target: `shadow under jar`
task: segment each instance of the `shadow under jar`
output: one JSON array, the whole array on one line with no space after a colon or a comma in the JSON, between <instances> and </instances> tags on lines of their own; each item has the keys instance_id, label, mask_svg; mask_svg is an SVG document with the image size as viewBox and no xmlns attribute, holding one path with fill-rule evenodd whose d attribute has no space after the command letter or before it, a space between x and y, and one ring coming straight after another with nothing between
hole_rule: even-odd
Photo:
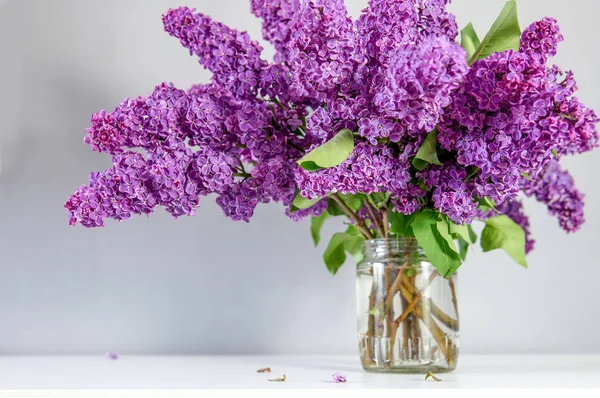
<instances>
[{"instance_id":1,"label":"shadow under jar","mask_svg":"<svg viewBox=\"0 0 600 398\"><path fill-rule=\"evenodd\" d=\"M362 365L365 370L376 372L420 373L429 371L436 372L446 372L454 370L457 363L459 344L459 323L456 292L456 274L447 279L443 278L429 262L414 238L399 238L397 239L378 239L365 241L364 258L358 265L357 274L357 298L359 347Z\"/></svg>"}]
</instances>

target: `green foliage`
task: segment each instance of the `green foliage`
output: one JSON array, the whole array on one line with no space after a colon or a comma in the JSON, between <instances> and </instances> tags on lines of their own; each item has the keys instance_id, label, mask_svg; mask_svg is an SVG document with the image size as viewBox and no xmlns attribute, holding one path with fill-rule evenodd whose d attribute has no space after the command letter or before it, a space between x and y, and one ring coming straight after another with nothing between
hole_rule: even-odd
<instances>
[{"instance_id":1,"label":"green foliage","mask_svg":"<svg viewBox=\"0 0 600 398\"><path fill-rule=\"evenodd\" d=\"M467 259L466 258L470 244L461 238L458 239L459 247L459 251L460 257L463 262Z\"/></svg>"},{"instance_id":2,"label":"green foliage","mask_svg":"<svg viewBox=\"0 0 600 398\"><path fill-rule=\"evenodd\" d=\"M354 137L352 132L348 129L342 129L331 139L322 145L314 149L299 160L297 162L302 168L308 171L315 171L325 168L329 168L337 166L345 161L351 154L354 148Z\"/></svg>"},{"instance_id":3,"label":"green foliage","mask_svg":"<svg viewBox=\"0 0 600 398\"><path fill-rule=\"evenodd\" d=\"M469 23L461 32L461 44L463 48L467 51L467 59L471 58L479 46L481 42L476 33L472 24L473 23Z\"/></svg>"},{"instance_id":4,"label":"green foliage","mask_svg":"<svg viewBox=\"0 0 600 398\"><path fill-rule=\"evenodd\" d=\"M327 268L334 276L346 260L346 253L347 253L353 256L356 262L360 262L363 256L362 252L364 243L364 239L356 229L356 228L351 225L345 233L337 233L333 235L323 256Z\"/></svg>"},{"instance_id":5,"label":"green foliage","mask_svg":"<svg viewBox=\"0 0 600 398\"><path fill-rule=\"evenodd\" d=\"M527 268L526 254L525 250L526 238L524 230L516 223L512 219L505 215L500 215L486 220L486 226L482 232L481 239L481 246L484 252L488 252L497 249L502 249L508 253L515 262Z\"/></svg>"},{"instance_id":6,"label":"green foliage","mask_svg":"<svg viewBox=\"0 0 600 398\"><path fill-rule=\"evenodd\" d=\"M306 209L311 207L321 200L321 198L312 199L308 199L302 196L301 196L299 192L297 192L292 204L290 212L291 211L292 213L302 209Z\"/></svg>"},{"instance_id":7,"label":"green foliage","mask_svg":"<svg viewBox=\"0 0 600 398\"><path fill-rule=\"evenodd\" d=\"M477 60L485 58L494 53L501 52L511 49L518 50L520 45L521 33L518 20L517 9L517 5L515 0L509 0L506 4L487 34L469 59L469 65L472 65Z\"/></svg>"},{"instance_id":8,"label":"green foliage","mask_svg":"<svg viewBox=\"0 0 600 398\"><path fill-rule=\"evenodd\" d=\"M452 239L448 240L449 232L449 226L445 221L440 222L441 217L437 211L426 209L419 213L411 224L412 229L419 244L423 249L428 259L441 275L446 278L455 273L462 263L461 258Z\"/></svg>"},{"instance_id":9,"label":"green foliage","mask_svg":"<svg viewBox=\"0 0 600 398\"><path fill-rule=\"evenodd\" d=\"M446 216L442 216L438 215L437 230L440 235L448 244L448 248L458 254L459 254L459 250L457 248L453 237L450 232L450 226L449 221Z\"/></svg>"},{"instance_id":10,"label":"green foliage","mask_svg":"<svg viewBox=\"0 0 600 398\"><path fill-rule=\"evenodd\" d=\"M329 214L327 212L323 212L322 214L316 217L311 217L311 224L310 229L312 238L315 246L318 246L320 239L320 235L322 227L325 221L329 218Z\"/></svg>"},{"instance_id":11,"label":"green foliage","mask_svg":"<svg viewBox=\"0 0 600 398\"><path fill-rule=\"evenodd\" d=\"M430 164L442 165L438 157L437 152L437 143L438 145L437 137L439 132L438 132L437 128L428 134L412 162L413 166L420 171L422 170Z\"/></svg>"},{"instance_id":12,"label":"green foliage","mask_svg":"<svg viewBox=\"0 0 600 398\"><path fill-rule=\"evenodd\" d=\"M470 225L465 224L459 225L455 223L448 219L449 229L450 233L454 239L462 238L466 242L470 244L474 244L477 238L475 234Z\"/></svg>"},{"instance_id":13,"label":"green foliage","mask_svg":"<svg viewBox=\"0 0 600 398\"><path fill-rule=\"evenodd\" d=\"M389 232L395 234L399 234L408 237L414 236L412 229L411 224L415 218L419 213L414 213L410 215L406 215L394 211L390 211L389 215L390 227Z\"/></svg>"},{"instance_id":14,"label":"green foliage","mask_svg":"<svg viewBox=\"0 0 600 398\"><path fill-rule=\"evenodd\" d=\"M492 210L496 210L494 211L498 212L495 202L490 198L486 196L482 199L477 199L478 204L478 208L485 211Z\"/></svg>"}]
</instances>

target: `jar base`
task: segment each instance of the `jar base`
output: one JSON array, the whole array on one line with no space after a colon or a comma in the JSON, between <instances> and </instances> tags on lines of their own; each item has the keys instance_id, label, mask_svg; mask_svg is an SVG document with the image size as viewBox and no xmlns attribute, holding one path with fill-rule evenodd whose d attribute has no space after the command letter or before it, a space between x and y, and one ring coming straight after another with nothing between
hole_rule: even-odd
<instances>
[{"instance_id":1,"label":"jar base","mask_svg":"<svg viewBox=\"0 0 600 398\"><path fill-rule=\"evenodd\" d=\"M434 373L444 373L453 371L457 365L459 341L458 335L445 335L442 340L444 344L443 351L438 345L438 341L431 337L421 337L404 341L398 338L393 345L389 338L372 337L359 334L359 345L361 356L361 363L364 370L375 373L393 373L422 374L430 371ZM450 354L450 361L446 358L444 353Z\"/></svg>"},{"instance_id":2,"label":"jar base","mask_svg":"<svg viewBox=\"0 0 600 398\"><path fill-rule=\"evenodd\" d=\"M364 366L363 364L363 369L367 372L371 373L375 373L400 374L425 374L431 372L436 374L440 374L449 373L454 371L456 367L455 366L450 368L449 367L437 366L433 365L409 366L397 365L393 367L377 366Z\"/></svg>"}]
</instances>

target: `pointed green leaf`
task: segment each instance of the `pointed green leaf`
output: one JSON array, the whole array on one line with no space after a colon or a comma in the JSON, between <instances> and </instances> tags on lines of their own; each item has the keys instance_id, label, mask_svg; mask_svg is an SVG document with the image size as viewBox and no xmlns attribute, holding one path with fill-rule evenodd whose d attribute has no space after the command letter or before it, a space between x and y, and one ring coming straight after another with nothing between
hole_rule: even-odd
<instances>
[{"instance_id":1,"label":"pointed green leaf","mask_svg":"<svg viewBox=\"0 0 600 398\"><path fill-rule=\"evenodd\" d=\"M484 252L488 252L497 249L502 249L508 253L516 262L526 268L527 266L525 247L526 239L524 229L506 215L501 215L486 220L486 226L482 232L481 239L481 246Z\"/></svg>"},{"instance_id":2,"label":"pointed green leaf","mask_svg":"<svg viewBox=\"0 0 600 398\"><path fill-rule=\"evenodd\" d=\"M311 207L321 200L321 198L312 199L308 199L300 195L299 191L295 197L292 204L291 211L292 213L297 211L301 209L306 209Z\"/></svg>"},{"instance_id":3,"label":"pointed green leaf","mask_svg":"<svg viewBox=\"0 0 600 398\"><path fill-rule=\"evenodd\" d=\"M466 258L470 244L461 238L458 239L459 245L459 251L460 257L463 262L467 259Z\"/></svg>"},{"instance_id":4,"label":"pointed green leaf","mask_svg":"<svg viewBox=\"0 0 600 398\"><path fill-rule=\"evenodd\" d=\"M430 164L442 165L437 155L437 143L438 145L437 137L439 132L438 132L437 128L428 134L414 158L412 163L417 169L421 171Z\"/></svg>"},{"instance_id":5,"label":"pointed green leaf","mask_svg":"<svg viewBox=\"0 0 600 398\"><path fill-rule=\"evenodd\" d=\"M472 225L468 225L468 229L470 238L470 242L473 244L476 243L477 239L477 235L476 234L473 230Z\"/></svg>"},{"instance_id":6,"label":"pointed green leaf","mask_svg":"<svg viewBox=\"0 0 600 398\"><path fill-rule=\"evenodd\" d=\"M439 217L438 213L430 209L426 209L419 213L411 225L415 236L419 244L423 249L429 261L443 277L447 278L453 274L459 268L462 263L459 255L456 251L451 249L446 239L442 237L438 230L437 225Z\"/></svg>"},{"instance_id":7,"label":"pointed green leaf","mask_svg":"<svg viewBox=\"0 0 600 398\"><path fill-rule=\"evenodd\" d=\"M476 242L472 239L474 234L470 229L470 225L465 224L459 225L455 223L448 219L449 226L449 230L452 235L455 239L459 237L463 239L468 243L472 244Z\"/></svg>"},{"instance_id":8,"label":"pointed green leaf","mask_svg":"<svg viewBox=\"0 0 600 398\"><path fill-rule=\"evenodd\" d=\"M509 0L506 4L489 31L475 51L469 59L469 66L479 59L485 58L494 53L501 52L511 49L518 50L520 45L521 33L517 12L517 5L515 0Z\"/></svg>"},{"instance_id":9,"label":"pointed green leaf","mask_svg":"<svg viewBox=\"0 0 600 398\"><path fill-rule=\"evenodd\" d=\"M467 51L467 59L471 58L480 44L480 40L477 35L473 26L470 22L461 32L461 44L463 48Z\"/></svg>"},{"instance_id":10,"label":"pointed green leaf","mask_svg":"<svg viewBox=\"0 0 600 398\"><path fill-rule=\"evenodd\" d=\"M316 217L311 217L311 224L310 229L312 238L315 246L318 246L320 239L320 235L322 227L325 221L329 218L329 214L327 212L323 212L322 214Z\"/></svg>"},{"instance_id":11,"label":"pointed green leaf","mask_svg":"<svg viewBox=\"0 0 600 398\"><path fill-rule=\"evenodd\" d=\"M328 246L325 251L323 258L328 269L334 276L344 263L346 260L346 252L352 255L357 262L362 261L362 254L364 239L360 236L354 235L348 232L334 234L331 239Z\"/></svg>"},{"instance_id":12,"label":"pointed green leaf","mask_svg":"<svg viewBox=\"0 0 600 398\"><path fill-rule=\"evenodd\" d=\"M498 213L495 202L490 198L486 196L482 199L477 199L478 204L478 208L485 211L488 210L494 210Z\"/></svg>"},{"instance_id":13,"label":"pointed green leaf","mask_svg":"<svg viewBox=\"0 0 600 398\"><path fill-rule=\"evenodd\" d=\"M322 145L314 149L299 160L297 162L302 168L308 171L315 171L324 168L329 168L337 166L347 160L354 148L354 137L352 132L348 129L343 129L331 139Z\"/></svg>"},{"instance_id":14,"label":"pointed green leaf","mask_svg":"<svg viewBox=\"0 0 600 398\"><path fill-rule=\"evenodd\" d=\"M437 225L437 229L443 239L448 243L448 247L452 250L458 254L459 252L454 241L454 239L450 233L449 229L449 223L446 217L442 217L442 219L438 220Z\"/></svg>"},{"instance_id":15,"label":"pointed green leaf","mask_svg":"<svg viewBox=\"0 0 600 398\"><path fill-rule=\"evenodd\" d=\"M416 212L410 215L405 215L394 211L390 211L389 216L390 227L389 232L395 234L399 234L405 236L410 237L414 236L411 226L411 224L415 218L419 214Z\"/></svg>"},{"instance_id":16,"label":"pointed green leaf","mask_svg":"<svg viewBox=\"0 0 600 398\"><path fill-rule=\"evenodd\" d=\"M559 155L557 150L555 148L554 150L553 148L552 153L555 157L557 159L559 159Z\"/></svg>"},{"instance_id":17,"label":"pointed green leaf","mask_svg":"<svg viewBox=\"0 0 600 398\"><path fill-rule=\"evenodd\" d=\"M330 198L328 198L328 204L327 213L332 216L336 217L337 216L345 216L346 214L338 203L334 200Z\"/></svg>"}]
</instances>

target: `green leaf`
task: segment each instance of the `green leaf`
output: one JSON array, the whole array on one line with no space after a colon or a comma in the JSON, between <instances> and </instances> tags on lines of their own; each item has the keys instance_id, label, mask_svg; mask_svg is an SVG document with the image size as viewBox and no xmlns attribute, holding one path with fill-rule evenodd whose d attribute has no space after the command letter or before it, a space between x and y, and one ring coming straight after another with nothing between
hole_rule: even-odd
<instances>
[{"instance_id":1,"label":"green leaf","mask_svg":"<svg viewBox=\"0 0 600 398\"><path fill-rule=\"evenodd\" d=\"M477 35L473 26L470 22L461 32L461 44L463 48L467 51L467 59L471 58L480 44L480 40Z\"/></svg>"},{"instance_id":2,"label":"green leaf","mask_svg":"<svg viewBox=\"0 0 600 398\"><path fill-rule=\"evenodd\" d=\"M470 244L463 239L461 238L458 239L459 247L459 251L460 257L463 262L467 259L466 258Z\"/></svg>"},{"instance_id":3,"label":"green leaf","mask_svg":"<svg viewBox=\"0 0 600 398\"><path fill-rule=\"evenodd\" d=\"M354 148L354 137L352 132L348 129L343 129L327 142L311 151L297 162L302 168L308 171L315 171L324 168L329 168L337 166L345 161L351 154Z\"/></svg>"},{"instance_id":4,"label":"green leaf","mask_svg":"<svg viewBox=\"0 0 600 398\"><path fill-rule=\"evenodd\" d=\"M423 170L429 164L442 165L437 155L437 137L439 132L438 132L437 128L428 134L416 155L415 156L412 163L419 171Z\"/></svg>"},{"instance_id":5,"label":"green leaf","mask_svg":"<svg viewBox=\"0 0 600 398\"><path fill-rule=\"evenodd\" d=\"M442 238L448 243L448 247L452 250L458 254L459 252L457 248L453 238L449 231L449 223L447 218L443 217L437 221L437 229Z\"/></svg>"},{"instance_id":6,"label":"green leaf","mask_svg":"<svg viewBox=\"0 0 600 398\"><path fill-rule=\"evenodd\" d=\"M455 250L451 249L446 239L441 236L437 226L439 218L439 214L433 210L427 209L419 213L411 225L415 236L419 244L423 249L428 259L441 275L446 278L452 275L459 268L462 263L460 256Z\"/></svg>"},{"instance_id":7,"label":"green leaf","mask_svg":"<svg viewBox=\"0 0 600 398\"><path fill-rule=\"evenodd\" d=\"M504 215L500 215L486 220L486 226L482 232L481 239L481 246L484 252L488 252L497 249L502 249L508 253L515 262L527 268L526 254L525 249L526 238L524 230L508 216Z\"/></svg>"},{"instance_id":8,"label":"green leaf","mask_svg":"<svg viewBox=\"0 0 600 398\"><path fill-rule=\"evenodd\" d=\"M459 225L455 223L450 220L448 220L450 234L456 239L460 237L466 241L467 243L471 244L475 243L473 236L474 234L471 228L470 230L470 225L465 224ZM476 240L476 235L475 238Z\"/></svg>"},{"instance_id":9,"label":"green leaf","mask_svg":"<svg viewBox=\"0 0 600 398\"><path fill-rule=\"evenodd\" d=\"M297 193L294 199L292 204L291 211L292 213L297 211L301 209L306 209L311 207L321 200L321 198L312 199L308 199L300 195L300 193Z\"/></svg>"},{"instance_id":10,"label":"green leaf","mask_svg":"<svg viewBox=\"0 0 600 398\"><path fill-rule=\"evenodd\" d=\"M434 381L439 382L443 381L437 377L430 371L426 374L425 379L426 380L431 377Z\"/></svg>"},{"instance_id":11,"label":"green leaf","mask_svg":"<svg viewBox=\"0 0 600 398\"><path fill-rule=\"evenodd\" d=\"M390 195L389 193L376 192L369 195L373 200L377 206L378 207L379 207L387 203L389 199Z\"/></svg>"},{"instance_id":12,"label":"green leaf","mask_svg":"<svg viewBox=\"0 0 600 398\"><path fill-rule=\"evenodd\" d=\"M490 198L486 196L482 199L478 199L476 200L478 203L478 207L483 210L494 210L498 213L495 202Z\"/></svg>"},{"instance_id":13,"label":"green leaf","mask_svg":"<svg viewBox=\"0 0 600 398\"><path fill-rule=\"evenodd\" d=\"M405 236L410 237L414 236L411 226L411 224L415 218L419 214L416 212L410 215L406 215L393 211L392 210L389 214L390 229L389 230L390 233L399 234Z\"/></svg>"},{"instance_id":14,"label":"green leaf","mask_svg":"<svg viewBox=\"0 0 600 398\"><path fill-rule=\"evenodd\" d=\"M322 214L316 217L311 217L311 224L310 229L312 238L315 246L318 246L320 239L320 235L322 227L325 221L329 218L329 214L327 212L323 212Z\"/></svg>"},{"instance_id":15,"label":"green leaf","mask_svg":"<svg viewBox=\"0 0 600 398\"><path fill-rule=\"evenodd\" d=\"M552 153L555 157L557 159L559 159L559 155L557 150L555 148L554 150L553 148Z\"/></svg>"},{"instance_id":16,"label":"green leaf","mask_svg":"<svg viewBox=\"0 0 600 398\"><path fill-rule=\"evenodd\" d=\"M477 235L476 234L473 230L472 225L468 225L469 237L470 235L470 240L473 244L476 243L477 239Z\"/></svg>"},{"instance_id":17,"label":"green leaf","mask_svg":"<svg viewBox=\"0 0 600 398\"><path fill-rule=\"evenodd\" d=\"M330 198L328 198L328 204L327 213L332 216L336 217L337 216L342 216L346 215L339 204L334 200Z\"/></svg>"},{"instance_id":18,"label":"green leaf","mask_svg":"<svg viewBox=\"0 0 600 398\"><path fill-rule=\"evenodd\" d=\"M327 248L326 249L323 258L328 269L334 276L346 260L346 252L354 257L355 261L360 262L362 259L362 254L364 239L360 236L354 235L348 231L343 233L335 233L332 237Z\"/></svg>"},{"instance_id":19,"label":"green leaf","mask_svg":"<svg viewBox=\"0 0 600 398\"><path fill-rule=\"evenodd\" d=\"M518 20L517 9L517 5L515 0L509 0L506 4L489 31L475 51L469 59L469 66L479 59L485 58L494 53L501 52L511 49L518 50L520 45L521 33Z\"/></svg>"}]
</instances>

